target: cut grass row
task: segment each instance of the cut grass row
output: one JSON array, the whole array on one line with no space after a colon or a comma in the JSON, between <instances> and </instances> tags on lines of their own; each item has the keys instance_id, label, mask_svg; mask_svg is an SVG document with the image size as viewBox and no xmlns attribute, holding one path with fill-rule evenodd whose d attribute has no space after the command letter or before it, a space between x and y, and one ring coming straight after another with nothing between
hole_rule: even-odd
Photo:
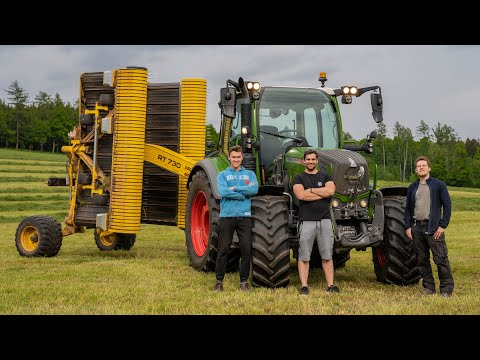
<instances>
[{"instance_id":1,"label":"cut grass row","mask_svg":"<svg viewBox=\"0 0 480 360\"><path fill-rule=\"evenodd\" d=\"M18 174L18 176L4 176L0 177L0 183L13 183L32 182L45 183L45 182L50 176L42 175L32 175L32 173L27 174ZM65 173L59 174L61 173L53 173L53 172L49 174L52 177L64 177Z\"/></svg>"},{"instance_id":2,"label":"cut grass row","mask_svg":"<svg viewBox=\"0 0 480 360\"><path fill-rule=\"evenodd\" d=\"M35 215L49 215L62 223L68 213L69 187L50 187L45 184L48 177L66 177L66 157L64 153L58 154L45 153L22 150L0 149L0 223L19 223L24 217Z\"/></svg>"},{"instance_id":3,"label":"cut grass row","mask_svg":"<svg viewBox=\"0 0 480 360\"><path fill-rule=\"evenodd\" d=\"M65 154L61 153L54 153L34 151L9 149L0 148L0 159L3 160L14 161L21 160L19 161L38 162L54 162L61 163L65 164L67 158Z\"/></svg>"}]
</instances>

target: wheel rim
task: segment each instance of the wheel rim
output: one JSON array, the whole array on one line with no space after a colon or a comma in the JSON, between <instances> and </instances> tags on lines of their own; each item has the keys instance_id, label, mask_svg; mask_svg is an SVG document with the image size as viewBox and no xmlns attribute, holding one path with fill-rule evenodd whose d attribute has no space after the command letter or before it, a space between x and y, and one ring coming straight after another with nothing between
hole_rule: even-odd
<instances>
[{"instance_id":1,"label":"wheel rim","mask_svg":"<svg viewBox=\"0 0 480 360\"><path fill-rule=\"evenodd\" d=\"M207 248L209 235L209 211L207 199L205 193L201 191L197 192L193 201L191 217L190 222L192 242L193 248L197 256L203 256Z\"/></svg>"},{"instance_id":2,"label":"wheel rim","mask_svg":"<svg viewBox=\"0 0 480 360\"><path fill-rule=\"evenodd\" d=\"M377 259L378 263L381 268L384 268L386 262L385 253L383 249L383 248L378 247L376 248L375 249L375 255Z\"/></svg>"},{"instance_id":3,"label":"wheel rim","mask_svg":"<svg viewBox=\"0 0 480 360\"><path fill-rule=\"evenodd\" d=\"M116 233L111 234L106 236L99 236L100 240L100 241L104 246L109 247L113 245L115 241L116 237Z\"/></svg>"},{"instance_id":4,"label":"wheel rim","mask_svg":"<svg viewBox=\"0 0 480 360\"><path fill-rule=\"evenodd\" d=\"M21 233L21 243L23 248L28 251L32 251L36 249L38 247L39 241L39 234L36 228L32 226L26 226Z\"/></svg>"}]
</instances>

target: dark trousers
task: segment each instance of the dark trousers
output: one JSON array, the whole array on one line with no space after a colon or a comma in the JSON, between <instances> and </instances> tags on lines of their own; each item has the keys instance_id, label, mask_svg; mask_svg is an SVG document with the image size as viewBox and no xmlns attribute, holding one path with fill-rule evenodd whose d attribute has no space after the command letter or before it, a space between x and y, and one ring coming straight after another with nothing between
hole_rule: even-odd
<instances>
[{"instance_id":1,"label":"dark trousers","mask_svg":"<svg viewBox=\"0 0 480 360\"><path fill-rule=\"evenodd\" d=\"M252 229L252 219L249 217L221 217L219 221L218 256L217 257L215 271L217 280L223 280L225 276L229 251L233 240L233 235L236 229L239 242L241 260L240 267L240 282L247 281L249 277L251 259L252 237L251 231Z\"/></svg>"},{"instance_id":2,"label":"dark trousers","mask_svg":"<svg viewBox=\"0 0 480 360\"><path fill-rule=\"evenodd\" d=\"M448 253L444 233L440 238L435 240L432 235L426 233L429 224L417 224L412 227L412 235L416 251L417 259L417 264L423 279L422 282L423 287L431 290L435 292L435 284L430 259L430 251L432 252L433 260L437 267L441 293L452 293L454 288L454 283L451 269L448 257Z\"/></svg>"}]
</instances>

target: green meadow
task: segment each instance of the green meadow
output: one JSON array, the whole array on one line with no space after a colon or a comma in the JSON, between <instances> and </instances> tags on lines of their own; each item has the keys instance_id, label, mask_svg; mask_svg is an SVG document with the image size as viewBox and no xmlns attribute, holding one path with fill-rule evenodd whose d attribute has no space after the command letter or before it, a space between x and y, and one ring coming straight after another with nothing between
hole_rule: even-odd
<instances>
[{"instance_id":1,"label":"green meadow","mask_svg":"<svg viewBox=\"0 0 480 360\"><path fill-rule=\"evenodd\" d=\"M20 150L0 149L0 315L42 314L77 315L295 315L480 315L480 238L478 227L480 216L480 189L449 188L453 207L451 222L445 233L455 282L454 296L446 299L438 295L431 296L423 295L420 283L409 286L385 285L377 282L374 274L371 249L351 252L351 257L345 267L335 272L335 281L341 290L339 294L326 293L322 269L312 269L309 281L311 291L309 297L298 297L299 282L295 259L291 258L290 286L278 289L253 288L248 294L238 290L239 281L238 272L228 273L225 280L225 292L217 293L212 290L215 281L214 274L196 271L190 267L186 249L184 232L176 227L142 224L134 247L129 251L102 252L96 247L92 228L83 233L64 237L60 252L53 258L26 258L19 255L15 246L15 233L18 225L24 217L32 215L49 215L62 223L66 216L69 197L69 187L48 187L44 181L49 177L65 177L66 155L43 153ZM403 184L380 182L380 186ZM436 279L436 266L431 262Z\"/></svg>"}]
</instances>

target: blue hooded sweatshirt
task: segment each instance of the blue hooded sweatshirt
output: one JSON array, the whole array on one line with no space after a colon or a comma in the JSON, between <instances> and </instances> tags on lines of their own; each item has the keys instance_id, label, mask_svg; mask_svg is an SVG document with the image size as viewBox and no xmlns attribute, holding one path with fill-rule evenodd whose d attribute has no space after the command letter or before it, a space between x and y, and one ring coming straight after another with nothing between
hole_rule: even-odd
<instances>
[{"instance_id":1,"label":"blue hooded sweatshirt","mask_svg":"<svg viewBox=\"0 0 480 360\"><path fill-rule=\"evenodd\" d=\"M251 202L250 197L256 195L258 191L258 182L255 174L252 170L247 170L241 166L239 170L235 171L230 165L229 167L217 175L217 183L219 192L221 196L220 209L220 217L251 217ZM234 190L229 189L233 186Z\"/></svg>"}]
</instances>

